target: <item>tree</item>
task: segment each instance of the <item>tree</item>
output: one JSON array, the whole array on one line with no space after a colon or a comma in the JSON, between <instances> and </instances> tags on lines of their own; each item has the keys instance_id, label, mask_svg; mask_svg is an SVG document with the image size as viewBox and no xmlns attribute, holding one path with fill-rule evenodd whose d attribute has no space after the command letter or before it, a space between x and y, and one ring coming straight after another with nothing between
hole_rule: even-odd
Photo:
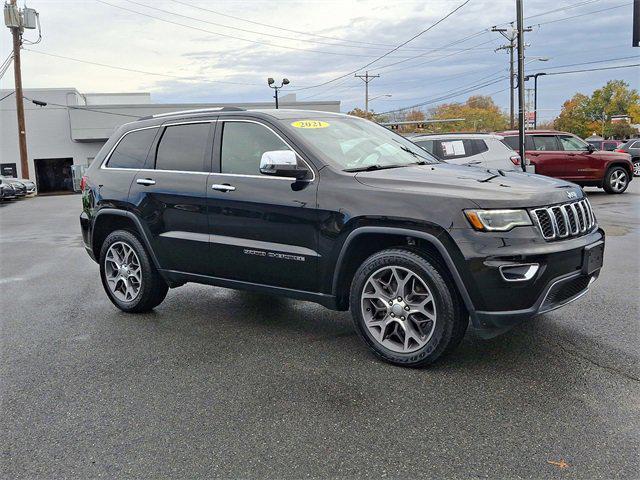
<instances>
[{"instance_id":1,"label":"tree","mask_svg":"<svg viewBox=\"0 0 640 480\"><path fill-rule=\"evenodd\" d=\"M373 112L368 112L359 108L355 108L347 113L349 115L355 116L373 121L375 116Z\"/></svg>"},{"instance_id":2,"label":"tree","mask_svg":"<svg viewBox=\"0 0 640 480\"><path fill-rule=\"evenodd\" d=\"M468 98L465 103L454 103L441 105L432 110L432 118L439 119L464 118L464 120L446 124L446 129L450 131L498 131L506 129L508 124L507 117L489 96L473 96Z\"/></svg>"},{"instance_id":3,"label":"tree","mask_svg":"<svg viewBox=\"0 0 640 480\"><path fill-rule=\"evenodd\" d=\"M584 138L595 132L606 138L612 137L623 138L631 132L631 127L625 127L619 124L611 122L611 116L616 115L629 115L634 123L640 121L640 96L637 90L629 88L628 84L621 80L610 80L601 89L596 89L590 97L583 94L577 93L569 100L564 103L561 113L553 123L558 130L568 131Z\"/></svg>"}]
</instances>

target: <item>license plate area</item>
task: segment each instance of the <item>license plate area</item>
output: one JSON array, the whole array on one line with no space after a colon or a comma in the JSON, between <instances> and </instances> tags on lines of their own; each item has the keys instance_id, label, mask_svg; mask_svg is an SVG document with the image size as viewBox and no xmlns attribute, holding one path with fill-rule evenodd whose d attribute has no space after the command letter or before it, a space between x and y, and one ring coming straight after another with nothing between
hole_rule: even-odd
<instances>
[{"instance_id":1,"label":"license plate area","mask_svg":"<svg viewBox=\"0 0 640 480\"><path fill-rule=\"evenodd\" d=\"M583 254L582 273L588 275L589 275L602 268L603 264L604 246L604 242L598 242L584 248Z\"/></svg>"}]
</instances>

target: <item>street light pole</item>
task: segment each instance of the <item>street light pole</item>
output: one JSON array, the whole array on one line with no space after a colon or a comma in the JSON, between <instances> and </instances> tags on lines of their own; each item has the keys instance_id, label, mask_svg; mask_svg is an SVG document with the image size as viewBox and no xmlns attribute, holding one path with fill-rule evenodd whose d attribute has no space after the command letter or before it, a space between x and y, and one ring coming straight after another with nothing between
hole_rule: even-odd
<instances>
[{"instance_id":1,"label":"street light pole","mask_svg":"<svg viewBox=\"0 0 640 480\"><path fill-rule=\"evenodd\" d=\"M274 95L275 103L275 109L279 109L279 100L278 95L279 89L283 87L284 85L288 85L290 82L287 78L283 78L283 79L280 86L276 86L273 78L270 77L267 79L268 85L270 88L274 89L275 93Z\"/></svg>"},{"instance_id":2,"label":"street light pole","mask_svg":"<svg viewBox=\"0 0 640 480\"><path fill-rule=\"evenodd\" d=\"M537 128L537 87L538 77L546 75L546 73L544 72L539 72L539 73L528 75L525 77L525 81L526 81L532 78L534 79L534 129Z\"/></svg>"}]
</instances>

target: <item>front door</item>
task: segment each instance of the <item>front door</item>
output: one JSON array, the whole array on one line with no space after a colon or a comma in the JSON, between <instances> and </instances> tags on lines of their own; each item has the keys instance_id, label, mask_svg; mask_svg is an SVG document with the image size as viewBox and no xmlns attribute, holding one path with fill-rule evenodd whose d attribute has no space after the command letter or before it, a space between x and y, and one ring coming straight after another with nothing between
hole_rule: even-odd
<instances>
[{"instance_id":1,"label":"front door","mask_svg":"<svg viewBox=\"0 0 640 480\"><path fill-rule=\"evenodd\" d=\"M311 291L317 290L317 212L316 205L317 177L315 172L311 181L298 181L294 179L261 174L259 166L262 155L268 151L293 149L274 129L262 123L248 120L227 120L218 124L214 152L214 173L210 176L207 187L209 223L211 237L211 260L214 266L215 276L259 284ZM311 171L312 167L299 157L299 162L304 162Z\"/></svg>"},{"instance_id":2,"label":"front door","mask_svg":"<svg viewBox=\"0 0 640 480\"><path fill-rule=\"evenodd\" d=\"M207 260L209 252L209 238L206 207L206 194L207 178L210 174L211 152L215 122L203 121L191 123L165 124L155 141L144 169L139 170L132 184L128 201L135 205L149 233L152 246L163 269L204 275L211 274L210 264Z\"/></svg>"},{"instance_id":3,"label":"front door","mask_svg":"<svg viewBox=\"0 0 640 480\"><path fill-rule=\"evenodd\" d=\"M566 155L566 170L563 178L572 181L596 181L600 179L602 162L597 158L598 154L589 152L587 143L571 135L558 135L559 142Z\"/></svg>"},{"instance_id":4,"label":"front door","mask_svg":"<svg viewBox=\"0 0 640 480\"><path fill-rule=\"evenodd\" d=\"M528 142L526 155L535 166L535 173L557 178L563 178L565 173L566 153L561 149L556 135L542 135L534 134L527 138Z\"/></svg>"}]
</instances>

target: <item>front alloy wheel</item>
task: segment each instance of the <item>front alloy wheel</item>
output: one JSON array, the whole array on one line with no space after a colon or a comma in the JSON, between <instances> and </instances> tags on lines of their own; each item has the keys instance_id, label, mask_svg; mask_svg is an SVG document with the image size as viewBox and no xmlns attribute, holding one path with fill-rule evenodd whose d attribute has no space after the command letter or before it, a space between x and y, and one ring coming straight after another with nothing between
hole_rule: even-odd
<instances>
[{"instance_id":1,"label":"front alloy wheel","mask_svg":"<svg viewBox=\"0 0 640 480\"><path fill-rule=\"evenodd\" d=\"M436 307L432 293L423 280L410 270L402 267L391 266L381 268L369 276L361 295L362 309L366 327L375 339L383 346L395 352L402 353L410 353L418 350L426 344L432 336L436 323Z\"/></svg>"},{"instance_id":2,"label":"front alloy wheel","mask_svg":"<svg viewBox=\"0 0 640 480\"><path fill-rule=\"evenodd\" d=\"M623 193L626 189L628 185L629 181L629 176L627 171L622 167L613 167L607 174L604 185L605 191L608 193L612 193L616 194Z\"/></svg>"},{"instance_id":3,"label":"front alloy wheel","mask_svg":"<svg viewBox=\"0 0 640 480\"><path fill-rule=\"evenodd\" d=\"M385 361L398 365L416 367L432 363L455 348L464 336L468 323L468 314L446 269L437 258L424 251L408 247L386 249L373 254L360 265L352 280L350 292L350 307L357 332L374 353Z\"/></svg>"},{"instance_id":4,"label":"front alloy wheel","mask_svg":"<svg viewBox=\"0 0 640 480\"><path fill-rule=\"evenodd\" d=\"M635 159L633 162L633 168L634 176L640 176L640 159Z\"/></svg>"}]
</instances>

